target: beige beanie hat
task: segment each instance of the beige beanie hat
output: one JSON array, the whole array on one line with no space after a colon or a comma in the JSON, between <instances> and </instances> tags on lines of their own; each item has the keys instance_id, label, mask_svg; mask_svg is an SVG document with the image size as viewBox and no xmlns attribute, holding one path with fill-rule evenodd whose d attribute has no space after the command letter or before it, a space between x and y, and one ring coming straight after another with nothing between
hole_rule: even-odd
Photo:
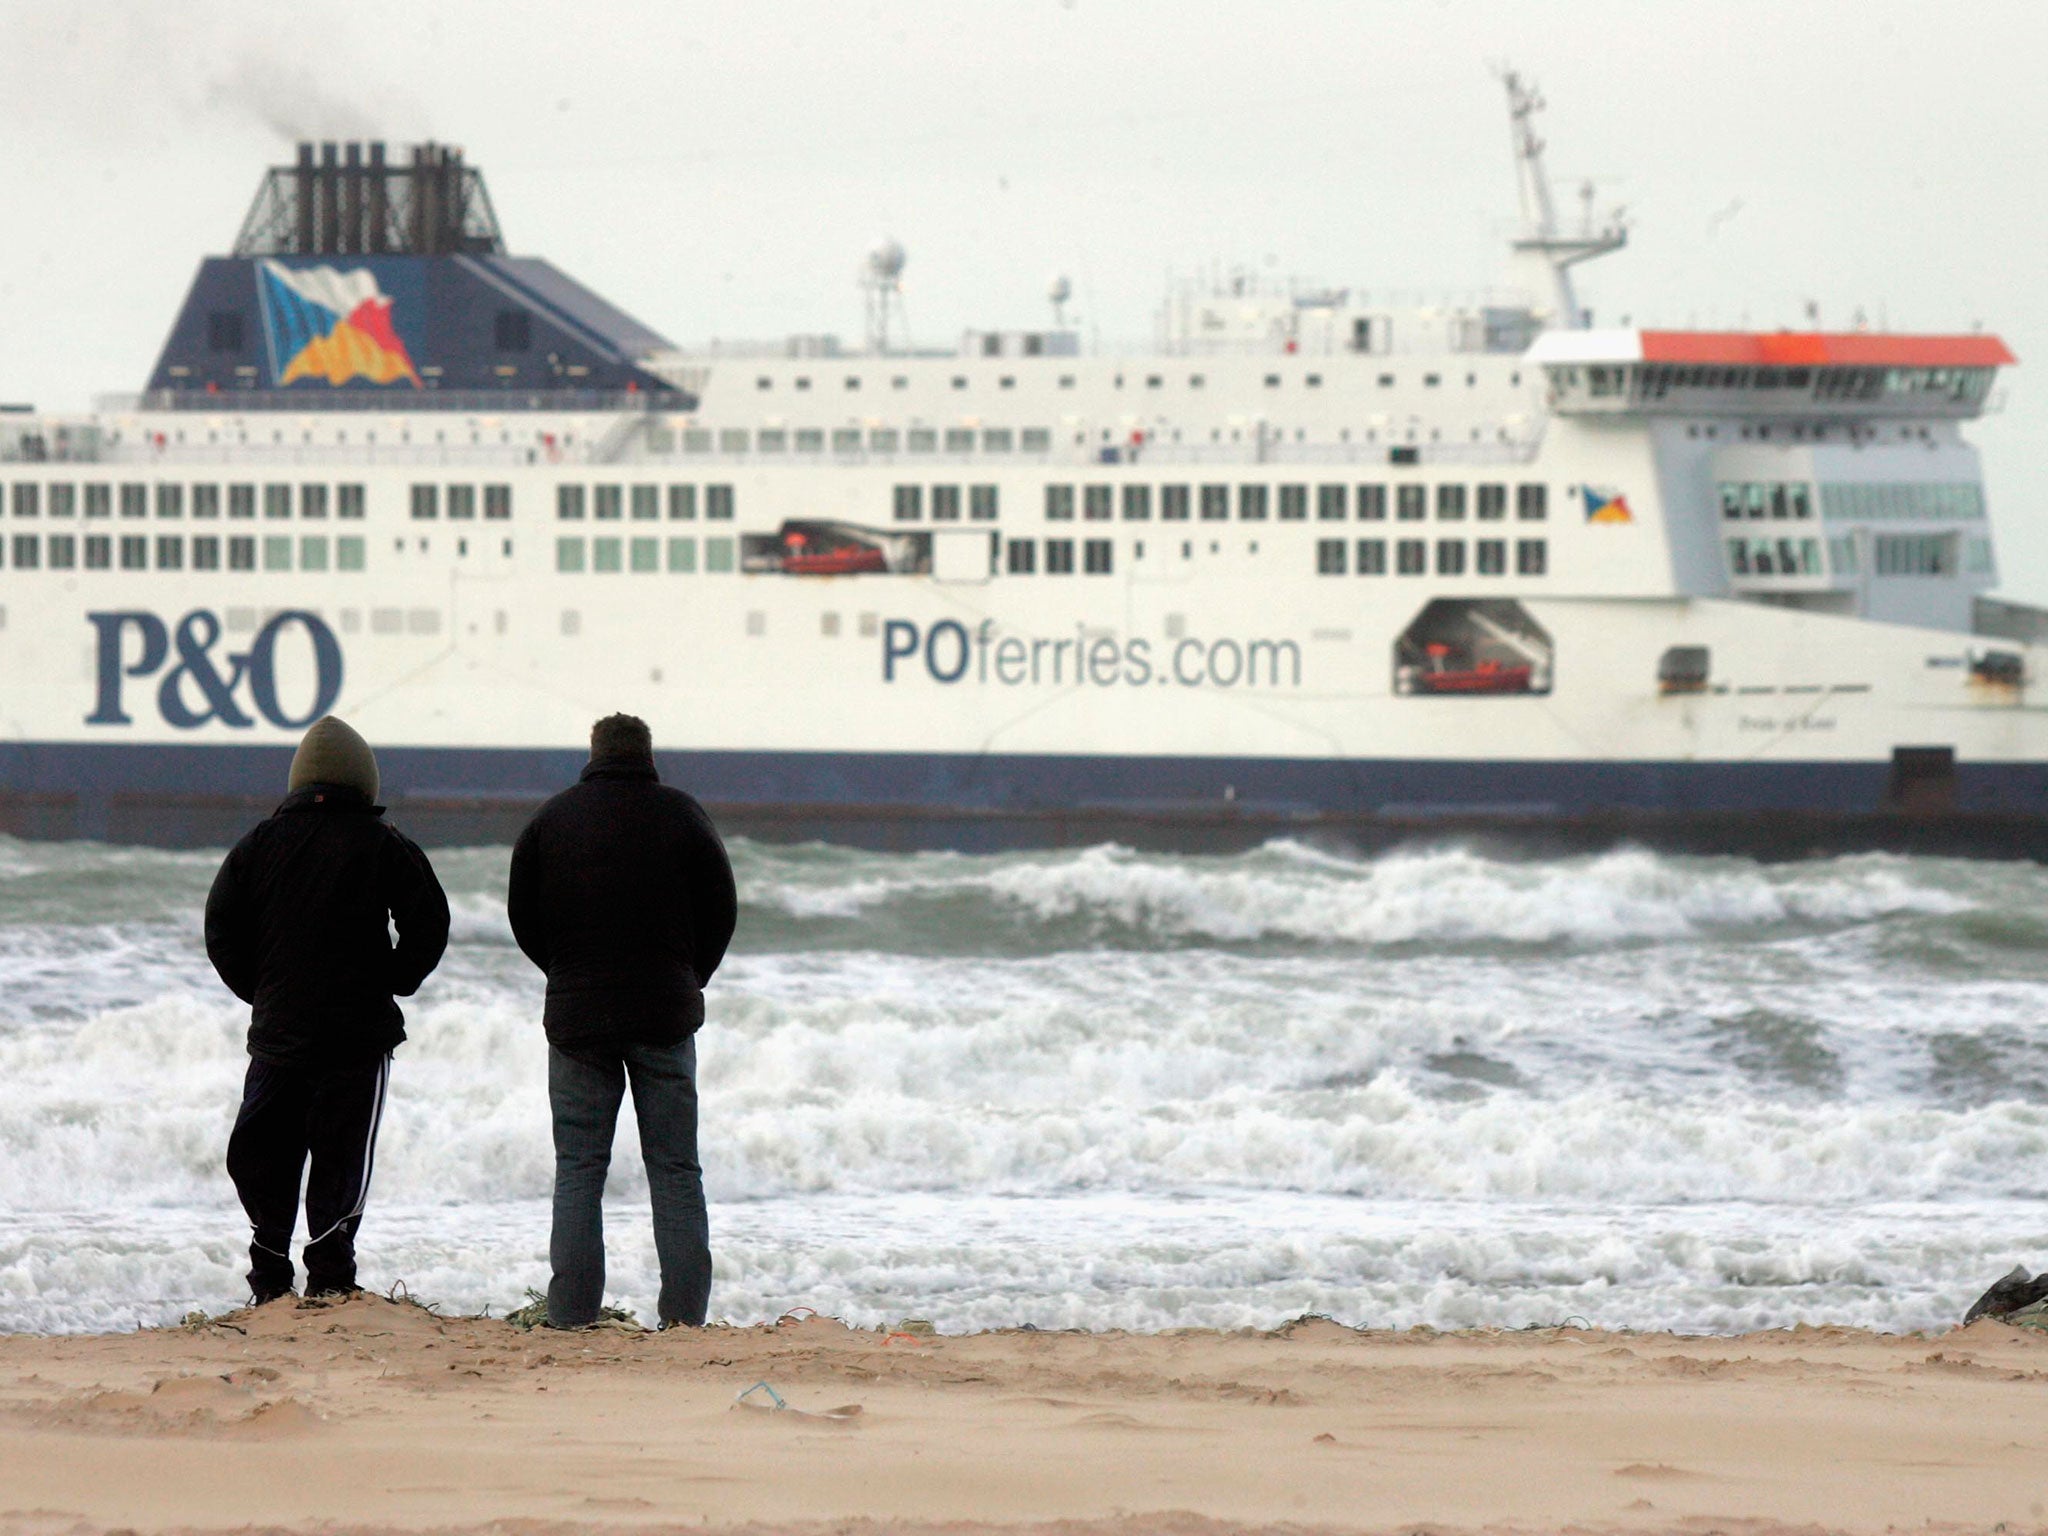
<instances>
[{"instance_id":1,"label":"beige beanie hat","mask_svg":"<svg viewBox=\"0 0 2048 1536\"><path fill-rule=\"evenodd\" d=\"M380 778L373 751L363 737L341 719L330 715L322 717L307 732L293 757L287 787L292 793L312 783L355 787L374 803L380 792Z\"/></svg>"}]
</instances>

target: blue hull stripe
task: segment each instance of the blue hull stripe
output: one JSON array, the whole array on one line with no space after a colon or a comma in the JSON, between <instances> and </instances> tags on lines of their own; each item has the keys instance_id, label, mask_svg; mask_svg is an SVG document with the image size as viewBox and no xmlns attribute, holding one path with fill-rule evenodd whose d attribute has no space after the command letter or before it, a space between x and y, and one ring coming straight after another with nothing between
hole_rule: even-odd
<instances>
[{"instance_id":1,"label":"blue hull stripe","mask_svg":"<svg viewBox=\"0 0 2048 1536\"><path fill-rule=\"evenodd\" d=\"M751 751L661 753L662 775L711 803L748 810L1045 815L1102 810L1164 818L1229 810L1282 818L1474 815L1512 818L1577 817L1622 811L1676 814L1873 812L1883 808L1892 773L1889 762L1772 762L1454 761L842 753ZM0 798L132 803L281 798L292 750L287 746L0 743ZM398 808L409 802L536 801L573 782L585 759L580 750L379 748L386 797ZM1954 810L2008 816L2048 816L2048 763L1956 764Z\"/></svg>"}]
</instances>

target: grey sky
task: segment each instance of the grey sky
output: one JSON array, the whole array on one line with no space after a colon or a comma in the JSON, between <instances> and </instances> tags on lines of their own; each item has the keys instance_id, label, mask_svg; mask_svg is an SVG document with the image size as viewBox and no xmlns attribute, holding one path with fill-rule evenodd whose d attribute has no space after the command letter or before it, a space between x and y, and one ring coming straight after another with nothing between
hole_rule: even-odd
<instances>
[{"instance_id":1,"label":"grey sky","mask_svg":"<svg viewBox=\"0 0 2048 1536\"><path fill-rule=\"evenodd\" d=\"M199 256L228 247L265 164L284 156L291 134L437 136L463 145L484 169L513 249L549 257L680 343L824 330L859 336L858 258L885 231L905 242L912 336L941 343L967 325L1039 322L1049 275L1069 272L1085 327L1105 345L1146 338L1168 274L1220 262L1380 290L1452 295L1498 284L1516 203L1495 61L1509 61L1542 84L1552 168L1564 189L1589 175L1630 212L1631 248L1584 271L1580 292L1602 319L1706 326L1800 326L1812 301L1826 324L1999 331L2023 360L2003 381L2004 410L1979 427L2009 592L2048 601L2048 388L2048 297L2037 271L2048 240L2042 90L2048 67L2048 12L2029 4L1761 3L1201 3L1197 0L954 0L950 3L549 4L18 3L0 0L0 209L0 397L64 409L141 384Z\"/></svg>"}]
</instances>

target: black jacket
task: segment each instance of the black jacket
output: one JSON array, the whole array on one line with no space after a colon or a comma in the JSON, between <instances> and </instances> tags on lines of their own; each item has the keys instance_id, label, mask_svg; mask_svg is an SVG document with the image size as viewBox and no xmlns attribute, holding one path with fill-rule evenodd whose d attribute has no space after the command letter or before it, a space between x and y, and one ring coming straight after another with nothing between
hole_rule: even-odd
<instances>
[{"instance_id":1,"label":"black jacket","mask_svg":"<svg viewBox=\"0 0 2048 1536\"><path fill-rule=\"evenodd\" d=\"M382 818L383 811L353 788L315 784L293 793L230 851L211 888L204 915L207 952L221 978L238 997L253 1004L249 1054L269 1062L316 1066L380 1056L405 1038L402 1013L392 997L413 994L443 955L450 927L447 901L424 853ZM391 945L386 919L397 929L398 945Z\"/></svg>"},{"instance_id":2,"label":"black jacket","mask_svg":"<svg viewBox=\"0 0 2048 1536\"><path fill-rule=\"evenodd\" d=\"M726 851L703 808L686 792L661 784L651 764L629 760L597 760L585 767L578 784L550 798L520 835L512 856L508 901L510 924L521 950L548 975L544 1022L549 1041L563 1048L674 1044L699 1029L704 1019L702 988L719 966L736 924L736 890Z\"/></svg>"}]
</instances>

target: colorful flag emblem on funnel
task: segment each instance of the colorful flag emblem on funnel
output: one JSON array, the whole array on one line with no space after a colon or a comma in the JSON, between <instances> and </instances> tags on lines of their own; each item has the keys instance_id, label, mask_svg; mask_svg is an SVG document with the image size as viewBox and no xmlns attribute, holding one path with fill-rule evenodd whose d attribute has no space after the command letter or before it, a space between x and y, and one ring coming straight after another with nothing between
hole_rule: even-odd
<instances>
[{"instance_id":1,"label":"colorful flag emblem on funnel","mask_svg":"<svg viewBox=\"0 0 2048 1536\"><path fill-rule=\"evenodd\" d=\"M1633 514L1621 492L1609 489L1586 486L1582 488L1586 519L1590 523L1613 524L1633 523Z\"/></svg>"},{"instance_id":2,"label":"colorful flag emblem on funnel","mask_svg":"<svg viewBox=\"0 0 2048 1536\"><path fill-rule=\"evenodd\" d=\"M391 322L392 300L382 292L374 275L365 267L343 272L327 265L296 270L271 259L260 265L260 280L278 386L288 386L301 379L322 379L335 387L360 378L382 385L408 380L418 389L422 383L407 350Z\"/></svg>"}]
</instances>

